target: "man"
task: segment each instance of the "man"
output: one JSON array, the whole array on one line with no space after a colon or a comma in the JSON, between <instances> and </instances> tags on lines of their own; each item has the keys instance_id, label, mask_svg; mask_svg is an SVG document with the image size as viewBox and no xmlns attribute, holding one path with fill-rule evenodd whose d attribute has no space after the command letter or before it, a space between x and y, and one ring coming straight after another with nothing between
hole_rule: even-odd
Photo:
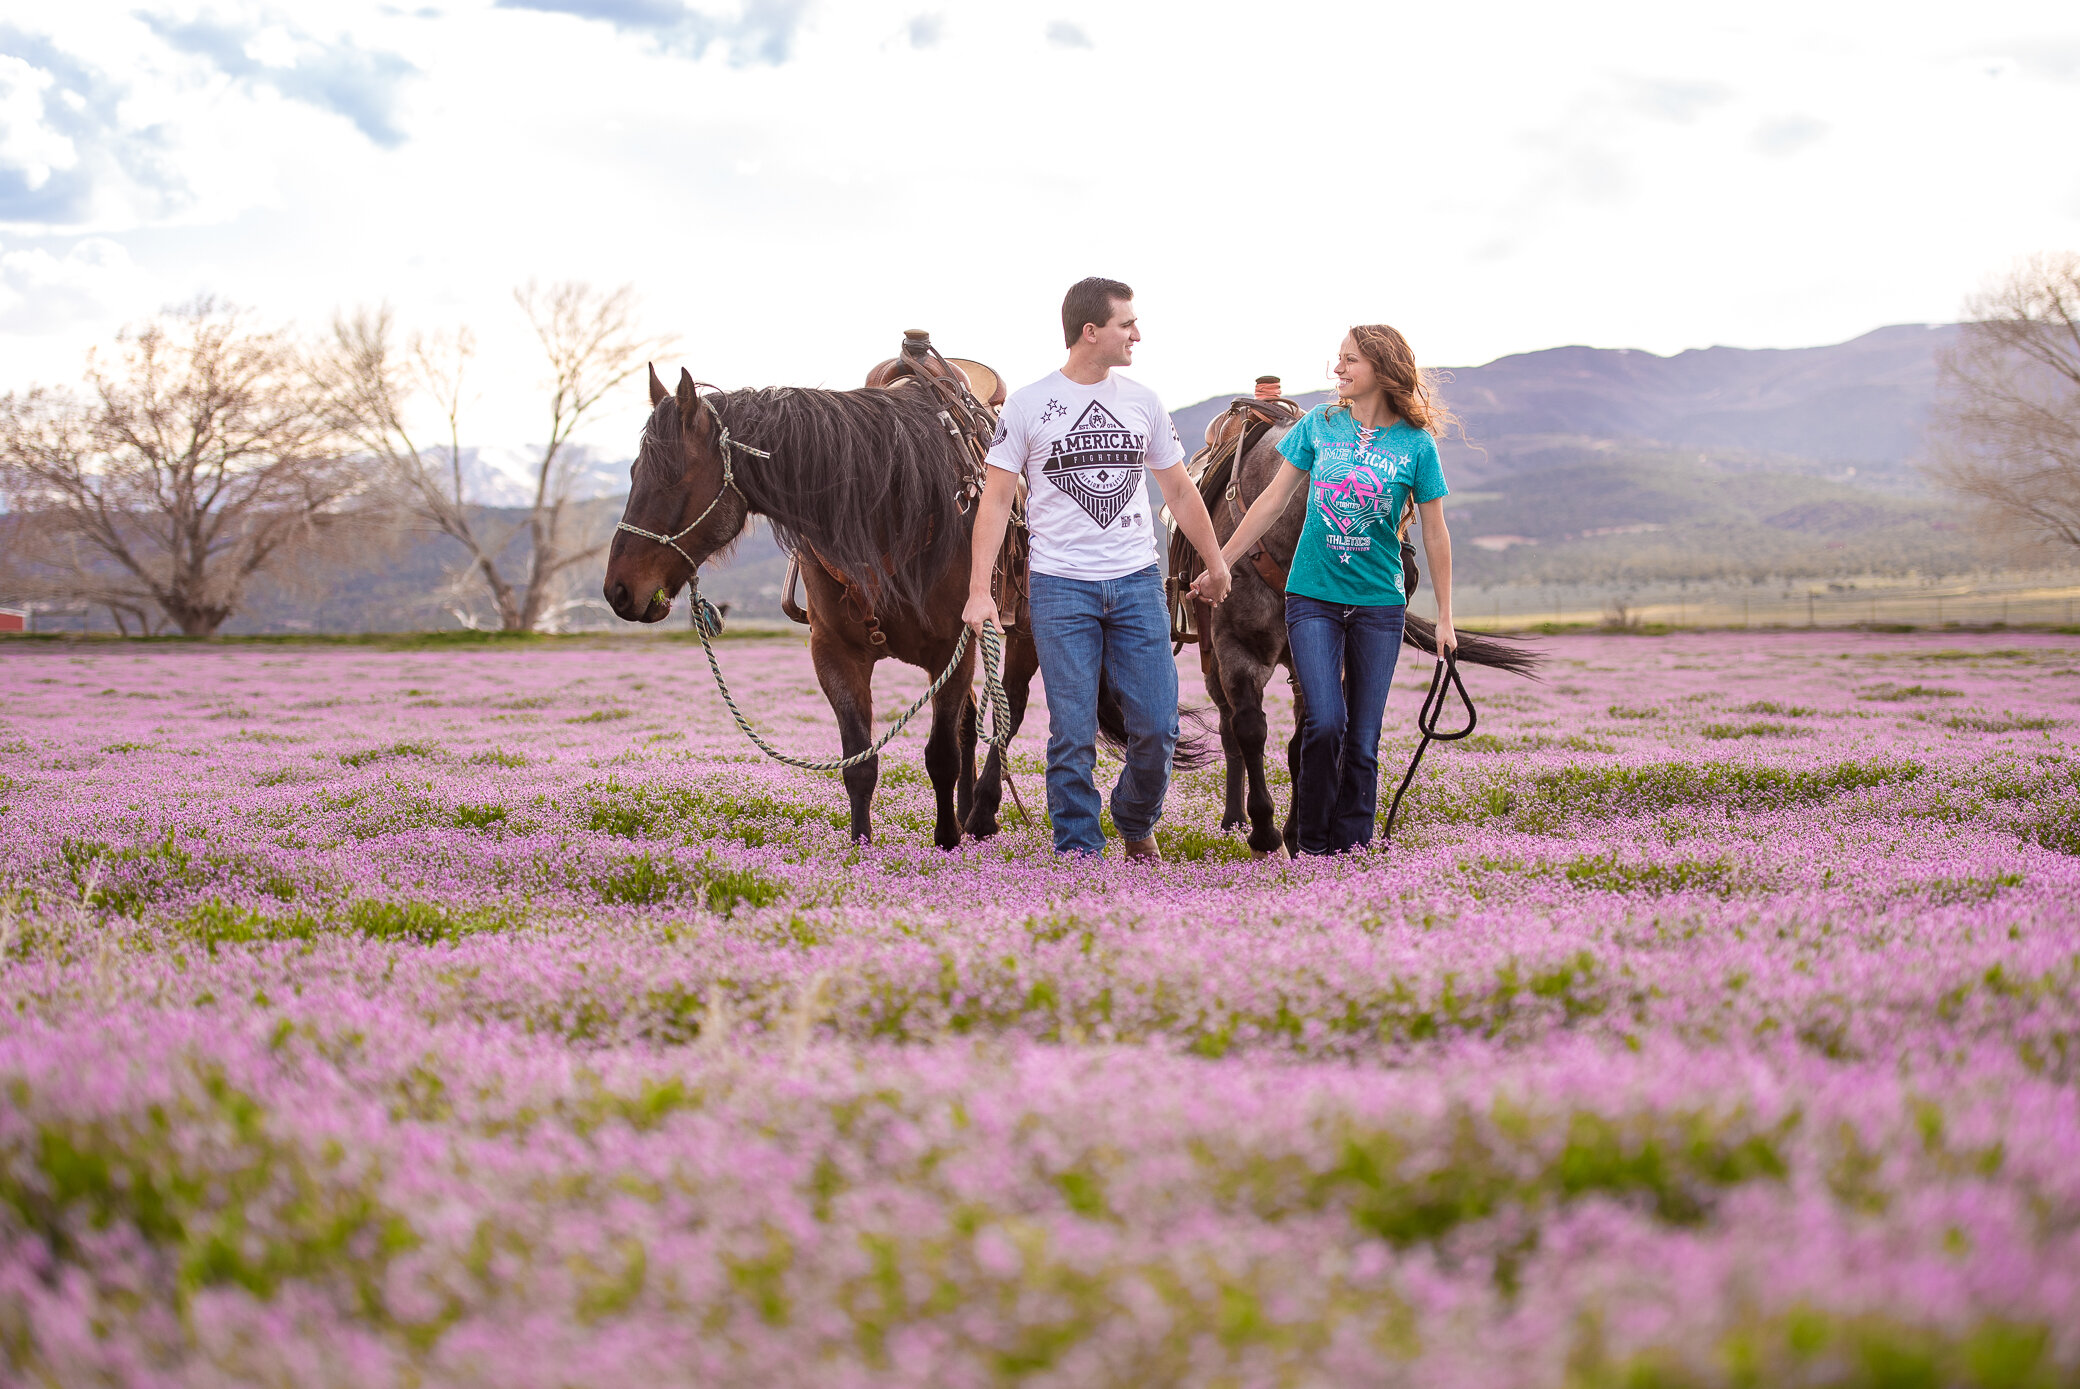
<instances>
[{"instance_id":1,"label":"man","mask_svg":"<svg viewBox=\"0 0 2080 1389\"><path fill-rule=\"evenodd\" d=\"M1129 364L1140 337L1129 286L1093 277L1071 287L1061 310L1068 360L1060 370L1008 397L988 459L988 477L973 530L970 593L962 618L974 628L1000 618L990 583L1019 479L1027 482L1032 626L1050 713L1046 785L1056 853L1101 854L1104 843L1094 771L1100 674L1119 696L1127 732L1126 766L1111 796L1111 813L1129 859L1161 859L1152 833L1162 811L1177 734L1177 677L1144 475L1151 469L1167 506L1207 564L1203 596L1217 604L1229 591L1230 573L1203 502L1181 466L1185 453L1156 394L1112 370Z\"/></svg>"}]
</instances>

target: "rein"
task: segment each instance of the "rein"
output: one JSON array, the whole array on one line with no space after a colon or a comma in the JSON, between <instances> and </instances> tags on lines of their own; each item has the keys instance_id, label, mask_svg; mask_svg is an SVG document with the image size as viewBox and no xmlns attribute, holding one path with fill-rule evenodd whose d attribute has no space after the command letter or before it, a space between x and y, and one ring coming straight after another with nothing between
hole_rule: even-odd
<instances>
[{"instance_id":1,"label":"rein","mask_svg":"<svg viewBox=\"0 0 2080 1389\"><path fill-rule=\"evenodd\" d=\"M890 724L884 734L866 749L849 756L832 759L800 759L777 750L753 728L733 698L710 639L722 632L722 618L712 603L700 593L697 573L690 586L694 625L716 681L717 687L739 730L766 756L783 764L810 771L841 772L877 756L934 697L959 668L967 651L970 630L964 623L948 665L917 700ZM1008 778L1008 747L1012 731L1008 700L1002 682L1002 634L994 623L986 623L979 631L984 670L984 698L989 707L991 732L982 736L983 743L998 750Z\"/></svg>"},{"instance_id":2,"label":"rein","mask_svg":"<svg viewBox=\"0 0 2080 1389\"><path fill-rule=\"evenodd\" d=\"M1449 649L1440 654L1433 668L1429 689L1417 717L1417 724L1422 736L1393 800L1381 834L1382 840L1390 838L1397 813L1403 797L1411 785L1429 743L1457 741L1474 733L1477 720L1475 707L1456 668L1456 651ZM1437 727L1445 708L1445 696L1448 689L1455 689L1466 711L1467 721L1465 727L1454 732L1438 733Z\"/></svg>"},{"instance_id":3,"label":"rein","mask_svg":"<svg viewBox=\"0 0 2080 1389\"><path fill-rule=\"evenodd\" d=\"M951 679L967 652L970 630L963 624L949 664L911 706L896 718L880 738L859 753L835 759L802 759L780 752L753 728L732 696L711 641L723 631L722 615L699 590L699 564L677 543L702 525L727 492L735 491L748 508L749 502L734 481L733 454L739 450L760 458L771 458L771 453L734 440L708 396L700 398L715 422L723 467L723 478L713 498L694 521L674 534L664 536L620 520L616 528L674 549L693 568L688 587L694 625L721 694L739 730L766 756L783 764L810 771L843 771L878 755ZM986 623L979 631L985 678L983 696L989 706L991 730L981 741L998 750L1007 780L1011 720L1008 700L1002 682L1002 634L994 623Z\"/></svg>"}]
</instances>

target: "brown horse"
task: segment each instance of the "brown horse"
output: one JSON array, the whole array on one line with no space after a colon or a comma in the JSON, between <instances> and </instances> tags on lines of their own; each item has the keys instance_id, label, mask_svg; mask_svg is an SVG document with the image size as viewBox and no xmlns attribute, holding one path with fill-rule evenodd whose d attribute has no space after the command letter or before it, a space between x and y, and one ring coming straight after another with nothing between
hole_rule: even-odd
<instances>
[{"instance_id":1,"label":"brown horse","mask_svg":"<svg viewBox=\"0 0 2080 1389\"><path fill-rule=\"evenodd\" d=\"M1258 554L1234 567L1231 592L1218 608L1191 599L1206 688L1219 711L1221 740L1228 770L1222 828L1249 826L1248 845L1262 855L1284 845L1290 854L1296 850L1296 829L1290 805L1283 827L1277 827L1263 760L1269 732L1261 695L1278 666L1293 670L1285 620L1284 581L1306 517L1306 492L1301 491L1262 538ZM1215 422L1226 438L1243 438L1242 456L1227 465L1216 458L1201 476L1201 487L1218 535L1224 542L1285 460L1275 447L1298 414L1265 409L1261 402L1237 401L1226 420ZM1457 661L1529 675L1543 658L1520 643L1463 632L1458 634ZM1411 613L1406 620L1404 643L1436 657L1434 624ZM1296 726L1288 747L1288 770L1297 783L1299 724L1305 715L1299 684L1293 680ZM1172 569L1179 592L1191 577L1189 546L1172 546ZM1407 594L1414 594L1417 577L1412 548L1403 543ZM1260 426L1242 434L1248 406L1258 406Z\"/></svg>"},{"instance_id":2,"label":"brown horse","mask_svg":"<svg viewBox=\"0 0 2080 1389\"><path fill-rule=\"evenodd\" d=\"M950 429L944 399L928 389L867 389L847 391L777 388L703 393L683 370L676 392L668 392L651 371L651 411L634 464L624 522L609 549L603 594L623 620L657 622L707 559L735 544L754 513L766 517L780 543L799 557L809 605L811 663L836 716L843 753L855 755L871 744L872 668L887 655L937 675L950 664L961 634L960 616L967 594L976 461L966 441ZM975 775L976 711L971 692L976 648L970 642L956 671L935 696L924 761L937 803L934 844L950 850L966 831L983 838L997 832L1003 767L993 747L979 783ZM1007 592L1003 679L1014 729L1022 719L1038 664L1023 603ZM878 756L844 770L854 839L871 838L869 807L878 776Z\"/></svg>"}]
</instances>

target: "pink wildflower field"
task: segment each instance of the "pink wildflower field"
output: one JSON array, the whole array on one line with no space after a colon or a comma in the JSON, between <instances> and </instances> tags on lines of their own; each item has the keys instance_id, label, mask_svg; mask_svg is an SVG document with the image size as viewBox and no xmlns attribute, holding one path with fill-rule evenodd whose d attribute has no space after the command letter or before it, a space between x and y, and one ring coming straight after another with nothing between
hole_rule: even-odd
<instances>
[{"instance_id":1,"label":"pink wildflower field","mask_svg":"<svg viewBox=\"0 0 2080 1389\"><path fill-rule=\"evenodd\" d=\"M432 644L15 644L0 662L0 1381L45 1385L1262 1385L1579 1386L2080 1385L2080 638L2040 633L1556 636L1543 683L1472 671L1481 733L1430 753L1391 847L1332 861L1256 860L1219 826L1219 768L1180 775L1159 834L1167 864L1056 863L1039 825L936 852L917 729L884 756L873 845L851 844L838 780L765 762L730 727L697 648L677 640ZM827 756L837 739L798 640L724 643L720 649L746 709L783 747ZM1398 777L1427 667L1408 658L1382 762ZM1014 757L1027 807L1042 810L1038 705ZM924 677L884 666L877 702L898 710ZM1274 737L1291 728L1283 683L1272 695Z\"/></svg>"}]
</instances>

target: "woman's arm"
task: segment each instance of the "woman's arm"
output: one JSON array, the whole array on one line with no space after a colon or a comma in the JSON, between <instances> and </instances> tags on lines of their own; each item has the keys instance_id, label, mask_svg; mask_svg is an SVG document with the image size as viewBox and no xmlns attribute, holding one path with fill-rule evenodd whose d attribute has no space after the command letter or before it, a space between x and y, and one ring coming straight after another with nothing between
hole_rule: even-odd
<instances>
[{"instance_id":1,"label":"woman's arm","mask_svg":"<svg viewBox=\"0 0 2080 1389\"><path fill-rule=\"evenodd\" d=\"M1452 568L1450 539L1440 499L1419 503L1418 509L1424 545L1437 604L1437 640L1441 651L1456 648L1457 642L1452 615Z\"/></svg>"},{"instance_id":2,"label":"woman's arm","mask_svg":"<svg viewBox=\"0 0 2080 1389\"><path fill-rule=\"evenodd\" d=\"M1236 530L1222 547L1222 554L1231 566L1252 549L1263 534L1282 514L1294 494L1306 481L1309 474L1282 459L1280 468L1242 519Z\"/></svg>"}]
</instances>

